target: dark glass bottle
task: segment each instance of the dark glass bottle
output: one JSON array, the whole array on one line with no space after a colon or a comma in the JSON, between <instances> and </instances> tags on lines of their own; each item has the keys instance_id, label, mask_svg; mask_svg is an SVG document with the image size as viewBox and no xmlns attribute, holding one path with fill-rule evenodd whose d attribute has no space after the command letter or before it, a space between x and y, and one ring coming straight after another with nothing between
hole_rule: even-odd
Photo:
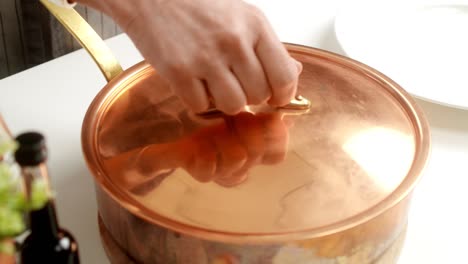
<instances>
[{"instance_id":1,"label":"dark glass bottle","mask_svg":"<svg viewBox=\"0 0 468 264\"><path fill-rule=\"evenodd\" d=\"M28 218L29 222L29 234L23 242L20 248L20 260L22 264L39 263L70 264L79 264L78 244L71 233L59 227L53 198L49 198L45 206L40 209L30 211ZM47 157L47 151L44 137L40 133L30 132L19 135L16 139L19 145L19 147L15 153L16 162L21 166L22 173L25 179L26 193L29 195L32 179L41 179L46 181L50 190L50 185L46 163Z\"/></svg>"}]
</instances>

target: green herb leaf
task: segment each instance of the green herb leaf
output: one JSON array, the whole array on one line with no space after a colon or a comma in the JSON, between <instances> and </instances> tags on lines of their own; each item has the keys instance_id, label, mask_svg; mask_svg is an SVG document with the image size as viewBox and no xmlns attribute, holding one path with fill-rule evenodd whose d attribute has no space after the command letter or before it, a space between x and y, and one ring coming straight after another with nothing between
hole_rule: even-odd
<instances>
[{"instance_id":1,"label":"green herb leaf","mask_svg":"<svg viewBox=\"0 0 468 264\"><path fill-rule=\"evenodd\" d=\"M23 219L23 215L22 213L11 208L5 207L0 207L0 238L14 237L22 232L23 232L24 228L25 228Z\"/></svg>"},{"instance_id":2,"label":"green herb leaf","mask_svg":"<svg viewBox=\"0 0 468 264\"><path fill-rule=\"evenodd\" d=\"M12 151L16 150L17 146L17 143L14 141L9 140L5 140L0 138L0 156L2 156L8 152L12 152Z\"/></svg>"},{"instance_id":3,"label":"green herb leaf","mask_svg":"<svg viewBox=\"0 0 468 264\"><path fill-rule=\"evenodd\" d=\"M36 180L32 183L31 192L30 209L35 210L41 209L47 202L49 199L49 194L48 189L44 180Z\"/></svg>"}]
</instances>

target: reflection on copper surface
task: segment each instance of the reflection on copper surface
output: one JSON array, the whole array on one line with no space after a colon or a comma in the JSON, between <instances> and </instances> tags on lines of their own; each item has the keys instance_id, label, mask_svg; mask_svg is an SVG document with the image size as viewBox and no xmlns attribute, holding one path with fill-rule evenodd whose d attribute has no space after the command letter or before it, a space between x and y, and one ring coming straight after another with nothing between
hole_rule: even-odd
<instances>
[{"instance_id":1,"label":"reflection on copper surface","mask_svg":"<svg viewBox=\"0 0 468 264\"><path fill-rule=\"evenodd\" d=\"M251 114L245 111L235 116L224 117L224 119L212 120L212 124L200 128L178 140L165 143L152 144L115 155L105 162L108 172L113 175L114 181L119 181L135 193L144 194L151 191L150 186L157 188L161 182L179 168L184 170L198 182L208 182L213 181L225 187L235 186L246 180L249 171L252 167L262 164L275 164L284 160L288 142L288 136L287 123L282 120L282 116L280 112Z\"/></svg>"},{"instance_id":2,"label":"reflection on copper surface","mask_svg":"<svg viewBox=\"0 0 468 264\"><path fill-rule=\"evenodd\" d=\"M345 152L349 154L352 159L363 169L378 186L387 192L394 190L402 181L405 176L408 172L412 162L411 158L414 154L414 143L411 137L396 130L382 127L374 127L357 134L350 138L344 143L343 148ZM399 162L391 162L397 155Z\"/></svg>"}]
</instances>

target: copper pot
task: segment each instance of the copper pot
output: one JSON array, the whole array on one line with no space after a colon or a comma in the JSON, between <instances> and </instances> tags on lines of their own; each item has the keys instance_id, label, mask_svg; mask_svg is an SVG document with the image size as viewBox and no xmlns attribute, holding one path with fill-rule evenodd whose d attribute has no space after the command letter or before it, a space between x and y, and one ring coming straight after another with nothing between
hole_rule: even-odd
<instances>
[{"instance_id":1,"label":"copper pot","mask_svg":"<svg viewBox=\"0 0 468 264\"><path fill-rule=\"evenodd\" d=\"M94 99L83 122L82 143L85 158L96 182L101 236L109 258L114 263L382 263L396 263L403 242L412 191L421 176L429 156L430 142L428 124L422 112L410 96L397 84L372 68L345 57L322 50L285 43L290 54L305 66L297 89L302 96L284 108L273 109L267 106L250 106L237 116L227 116L214 110L201 115L189 112L150 65L142 61L124 72L97 36L73 10L63 9L43 1L49 9L84 45L95 59L109 82Z\"/></svg>"}]
</instances>

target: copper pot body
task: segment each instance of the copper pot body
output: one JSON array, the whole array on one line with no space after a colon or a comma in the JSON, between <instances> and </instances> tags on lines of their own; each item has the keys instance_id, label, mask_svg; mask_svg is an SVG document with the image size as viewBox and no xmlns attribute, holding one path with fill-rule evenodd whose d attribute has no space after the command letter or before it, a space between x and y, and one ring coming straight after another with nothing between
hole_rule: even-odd
<instances>
[{"instance_id":1,"label":"copper pot body","mask_svg":"<svg viewBox=\"0 0 468 264\"><path fill-rule=\"evenodd\" d=\"M384 213L369 221L350 229L318 238L293 240L280 243L261 243L249 244L227 243L203 239L185 235L159 226L151 224L129 212L110 197L98 185L96 189L99 212L99 227L104 248L111 263L186 263L201 264L232 263L265 264L270 263L293 264L297 263L320 264L393 264L397 263L405 239L410 196L407 197L398 204Z\"/></svg>"}]
</instances>

